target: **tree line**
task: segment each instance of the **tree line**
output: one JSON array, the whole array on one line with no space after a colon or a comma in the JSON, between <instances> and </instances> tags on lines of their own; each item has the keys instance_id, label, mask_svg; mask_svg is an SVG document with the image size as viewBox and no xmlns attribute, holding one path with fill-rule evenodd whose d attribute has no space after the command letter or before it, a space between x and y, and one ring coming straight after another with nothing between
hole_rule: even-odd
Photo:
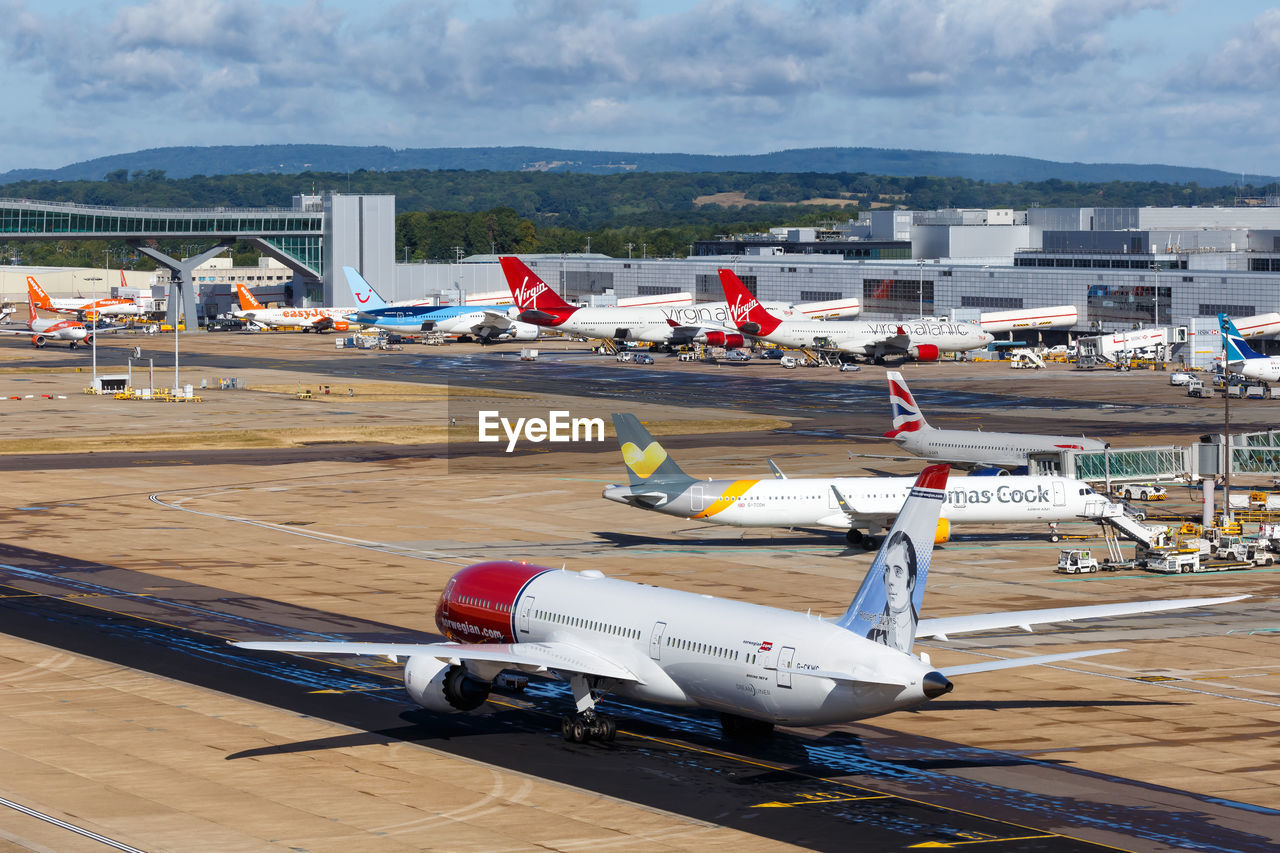
<instances>
[{"instance_id":1,"label":"tree line","mask_svg":"<svg viewBox=\"0 0 1280 853\"><path fill-rule=\"evenodd\" d=\"M1233 205L1237 197L1280 193L1280 187L1201 187L1196 184L1118 181L1091 183L1058 180L1000 183L963 178L878 176L861 173L633 173L614 175L570 173L425 170L382 172L217 175L170 180L161 169L127 172L121 168L100 181L23 181L0 186L0 196L110 206L165 207L291 207L293 196L325 191L396 195L396 257L432 261L454 259L459 248L466 254L498 252L579 252L588 250L615 256L687 256L693 242L721 234L844 220L875 204L922 210L956 207L991 208ZM5 260L54 265L99 265L106 251L114 251L124 265L138 269L152 268L151 262L120 243L61 241L0 245ZM734 206L695 204L695 199L727 192L753 203ZM837 199L828 206L795 204L810 199ZM249 261L257 253L243 245L233 252ZM169 248L190 253L192 248L175 241Z\"/></svg>"}]
</instances>

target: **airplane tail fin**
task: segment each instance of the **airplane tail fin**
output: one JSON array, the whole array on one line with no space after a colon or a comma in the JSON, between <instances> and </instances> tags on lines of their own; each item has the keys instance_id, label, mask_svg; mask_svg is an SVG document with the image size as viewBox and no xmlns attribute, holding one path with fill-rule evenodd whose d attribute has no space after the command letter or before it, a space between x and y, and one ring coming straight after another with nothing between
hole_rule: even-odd
<instances>
[{"instance_id":1,"label":"airplane tail fin","mask_svg":"<svg viewBox=\"0 0 1280 853\"><path fill-rule=\"evenodd\" d=\"M382 298L357 270L345 265L343 269L349 288L358 310L374 310L387 307L387 303Z\"/></svg>"},{"instance_id":2,"label":"airplane tail fin","mask_svg":"<svg viewBox=\"0 0 1280 853\"><path fill-rule=\"evenodd\" d=\"M527 310L551 312L573 308L562 298L521 260L515 257L503 256L499 261L516 305L523 311Z\"/></svg>"},{"instance_id":3,"label":"airplane tail fin","mask_svg":"<svg viewBox=\"0 0 1280 853\"><path fill-rule=\"evenodd\" d=\"M36 308L53 311L52 300L33 276L27 276L29 315L31 320L35 320L37 317Z\"/></svg>"},{"instance_id":4,"label":"airplane tail fin","mask_svg":"<svg viewBox=\"0 0 1280 853\"><path fill-rule=\"evenodd\" d=\"M943 505L950 466L943 464L928 467L918 477L882 546L873 561L852 603L836 624L854 633L906 653L911 651L921 610L939 517Z\"/></svg>"},{"instance_id":5,"label":"airplane tail fin","mask_svg":"<svg viewBox=\"0 0 1280 853\"><path fill-rule=\"evenodd\" d=\"M781 320L770 313L749 290L733 270L723 268L718 271L728 307L731 322L740 330L751 335L768 335L780 325Z\"/></svg>"},{"instance_id":6,"label":"airplane tail fin","mask_svg":"<svg viewBox=\"0 0 1280 853\"><path fill-rule=\"evenodd\" d=\"M241 311L246 311L260 309L264 307L244 284L237 282L236 288L239 303Z\"/></svg>"},{"instance_id":7,"label":"airplane tail fin","mask_svg":"<svg viewBox=\"0 0 1280 853\"><path fill-rule=\"evenodd\" d=\"M634 415L629 413L614 413L612 417L623 457L632 486L655 484L683 486L697 482L684 472Z\"/></svg>"},{"instance_id":8,"label":"airplane tail fin","mask_svg":"<svg viewBox=\"0 0 1280 853\"><path fill-rule=\"evenodd\" d=\"M1251 359L1266 358L1250 347L1227 314L1221 312L1218 317L1222 334L1227 363L1233 363Z\"/></svg>"},{"instance_id":9,"label":"airplane tail fin","mask_svg":"<svg viewBox=\"0 0 1280 853\"><path fill-rule=\"evenodd\" d=\"M900 372L889 370L886 374L889 387L889 396L892 419L892 429L883 435L888 438L896 438L903 434L929 429L927 422Z\"/></svg>"}]
</instances>

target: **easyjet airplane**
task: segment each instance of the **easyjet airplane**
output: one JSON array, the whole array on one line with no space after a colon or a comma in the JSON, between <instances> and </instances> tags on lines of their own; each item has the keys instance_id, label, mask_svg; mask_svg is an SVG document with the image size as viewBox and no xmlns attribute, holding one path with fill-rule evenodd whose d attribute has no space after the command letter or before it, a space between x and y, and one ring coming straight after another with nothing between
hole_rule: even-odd
<instances>
[{"instance_id":1,"label":"easyjet airplane","mask_svg":"<svg viewBox=\"0 0 1280 853\"><path fill-rule=\"evenodd\" d=\"M240 309L232 312L232 316L266 327L299 326L306 332L346 331L351 327L346 317L355 309L327 307L293 308L265 308L243 283L236 283L236 287Z\"/></svg>"},{"instance_id":2,"label":"easyjet airplane","mask_svg":"<svg viewBox=\"0 0 1280 853\"><path fill-rule=\"evenodd\" d=\"M999 468L1026 467L1029 454L1072 450L1101 452L1109 446L1107 442L1080 437L991 432L976 430L937 429L928 424L900 372L888 371L889 396L893 428L884 434L912 454L969 467L984 466Z\"/></svg>"},{"instance_id":3,"label":"easyjet airplane","mask_svg":"<svg viewBox=\"0 0 1280 853\"><path fill-rule=\"evenodd\" d=\"M911 477L785 478L774 465L774 479L695 479L686 474L633 415L619 412L613 418L630 485L609 485L602 492L604 499L672 516L722 525L748 527L827 527L846 531L847 542L871 549L879 545L874 533L890 526L911 486ZM1047 523L1055 530L1058 523L1095 518L1119 511L1083 481L1054 476L955 477L947 490L934 542L948 542L951 523Z\"/></svg>"},{"instance_id":4,"label":"easyjet airplane","mask_svg":"<svg viewBox=\"0 0 1280 853\"><path fill-rule=\"evenodd\" d=\"M628 340L677 346L696 342L729 348L743 347L748 340L725 323L729 317L729 306L725 303L708 303L687 307L664 306L582 307L570 305L517 257L501 257L500 263L516 303L521 310L520 320L559 331L592 339ZM780 314L793 319L804 319L814 315L829 316L856 314L859 308L857 299L775 306Z\"/></svg>"},{"instance_id":5,"label":"easyjet airplane","mask_svg":"<svg viewBox=\"0 0 1280 853\"><path fill-rule=\"evenodd\" d=\"M36 307L49 311L76 315L80 318L98 316L139 316L145 313L141 305L132 299L117 298L85 299L83 297L54 299L47 294L33 276L27 276L28 292L34 294L36 299ZM122 269L121 271L121 285L127 286Z\"/></svg>"},{"instance_id":6,"label":"easyjet airplane","mask_svg":"<svg viewBox=\"0 0 1280 853\"><path fill-rule=\"evenodd\" d=\"M69 319L49 319L38 317L37 306L48 298L33 277L27 277L29 317L26 324L8 324L0 328L0 334L15 335L30 335L32 346L40 348L50 341L66 341L70 349L74 349L80 344L89 345L92 341L92 333L84 323ZM109 331L108 327L100 327L98 331Z\"/></svg>"},{"instance_id":7,"label":"easyjet airplane","mask_svg":"<svg viewBox=\"0 0 1280 853\"><path fill-rule=\"evenodd\" d=\"M790 321L769 312L745 286L733 270L720 268L719 275L730 311L731 324L745 334L784 346L807 348L811 347L830 348L880 361L887 355L903 355L920 361L935 361L943 352L961 352L985 346L994 340L994 335L973 324L927 319L880 322L864 321L829 322L821 321Z\"/></svg>"},{"instance_id":8,"label":"easyjet airplane","mask_svg":"<svg viewBox=\"0 0 1280 853\"><path fill-rule=\"evenodd\" d=\"M561 732L568 741L611 740L616 732L615 720L595 709L605 694L674 707L697 707L720 713L726 735L748 737L768 734L775 726L817 726L843 723L914 707L953 691L952 679L980 672L1047 663L1123 651L1107 648L934 667L927 653L912 654L915 639L1046 623L1229 603L1248 596L1092 605L921 620L936 527L947 484L947 465L928 467L915 482L893 528L844 614L834 619L609 578L596 569L576 572L505 561L483 562L463 569L448 581L436 607L435 624L450 642L418 644L369 642L238 642L240 648L308 654L353 654L405 659L404 684L410 699L433 712L452 713L475 709L485 702L496 678L506 670L559 679L570 684L575 708L561 719Z\"/></svg>"}]
</instances>

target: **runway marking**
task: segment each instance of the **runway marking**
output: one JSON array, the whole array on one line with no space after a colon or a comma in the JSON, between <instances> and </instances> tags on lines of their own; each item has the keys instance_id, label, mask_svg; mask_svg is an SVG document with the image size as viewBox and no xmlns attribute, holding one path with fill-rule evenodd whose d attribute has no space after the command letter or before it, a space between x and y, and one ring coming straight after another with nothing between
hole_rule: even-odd
<instances>
[{"instance_id":1,"label":"runway marking","mask_svg":"<svg viewBox=\"0 0 1280 853\"><path fill-rule=\"evenodd\" d=\"M16 811L68 830L82 836L127 853L146 853L141 850L114 840L107 837L14 802L4 798L0 798L0 804Z\"/></svg>"},{"instance_id":2,"label":"runway marking","mask_svg":"<svg viewBox=\"0 0 1280 853\"><path fill-rule=\"evenodd\" d=\"M407 557L461 566L469 565L470 561L460 561L454 555L408 549L398 550L383 543L326 533L298 530L275 523L258 521L234 516L192 509L184 506L177 502L167 502L159 496L163 493L154 493L149 496L149 500L163 507L211 518L239 523L323 542L379 552L401 557ZM191 496L181 500L187 500L203 496Z\"/></svg>"},{"instance_id":3,"label":"runway marking","mask_svg":"<svg viewBox=\"0 0 1280 853\"><path fill-rule=\"evenodd\" d=\"M907 849L922 848L947 848L964 845L980 844L1059 837L1054 835L1030 835L1028 836L1006 837L998 837L949 842L932 841L911 845Z\"/></svg>"},{"instance_id":4,"label":"runway marking","mask_svg":"<svg viewBox=\"0 0 1280 853\"><path fill-rule=\"evenodd\" d=\"M820 794L800 795L806 799L792 802L781 802L777 801L754 804L751 808L772 808L801 806L835 802L841 802L860 801L880 799L891 799L890 795L846 796L842 796L834 794Z\"/></svg>"},{"instance_id":5,"label":"runway marking","mask_svg":"<svg viewBox=\"0 0 1280 853\"><path fill-rule=\"evenodd\" d=\"M1050 833L1006 820L983 815L907 796L879 791L849 782L818 776L793 768L713 750L625 730L620 728L618 734L690 752L698 753L721 759L776 772L781 772L856 791L867 792L862 796L843 798L839 800L818 800L804 804L820 804L824 802L882 799L893 799L947 812L963 815L985 821L1026 830L1037 834L1022 836L1028 838L1051 838L1056 837L1088 843L1100 847L1118 850L1124 849L1055 833ZM553 716L537 709L523 708L491 699L492 704ZM1012 840L1001 838L993 838L989 841ZM954 842L959 843L978 843L974 842Z\"/></svg>"}]
</instances>

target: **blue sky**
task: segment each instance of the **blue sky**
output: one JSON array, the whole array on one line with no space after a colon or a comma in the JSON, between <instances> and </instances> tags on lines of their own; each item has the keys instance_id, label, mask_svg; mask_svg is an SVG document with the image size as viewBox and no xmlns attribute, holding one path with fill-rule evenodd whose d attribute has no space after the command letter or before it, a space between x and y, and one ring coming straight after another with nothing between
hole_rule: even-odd
<instances>
[{"instance_id":1,"label":"blue sky","mask_svg":"<svg viewBox=\"0 0 1280 853\"><path fill-rule=\"evenodd\" d=\"M529 145L612 150L750 154L797 147L860 146L1013 154L1065 161L1167 163L1280 176L1280 5L1242 0L890 0L773 2L640 0L498 0L484 4L436 2L373 3L350 0L159 0L108 2L1 0L0 76L7 99L9 131L0 142L0 168L53 167L108 154L173 145L316 143L410 147Z\"/></svg>"}]
</instances>

